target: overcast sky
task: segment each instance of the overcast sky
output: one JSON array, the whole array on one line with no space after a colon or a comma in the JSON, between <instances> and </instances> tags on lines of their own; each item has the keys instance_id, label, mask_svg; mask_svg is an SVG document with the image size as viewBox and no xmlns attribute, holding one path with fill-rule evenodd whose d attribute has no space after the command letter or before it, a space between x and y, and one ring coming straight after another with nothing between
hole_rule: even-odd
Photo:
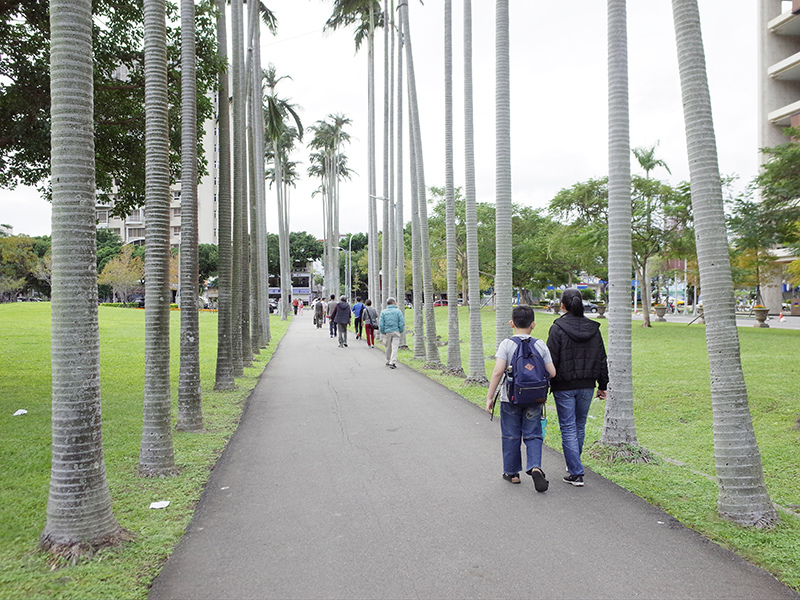
<instances>
[{"instance_id":1,"label":"overcast sky","mask_svg":"<svg viewBox=\"0 0 800 600\"><path fill-rule=\"evenodd\" d=\"M606 1L566 2L562 0L510 0L511 96L513 201L542 208L562 187L607 173ZM267 4L279 17L279 35L263 37L263 63L275 63L279 73L293 77L281 82L277 92L302 107L300 114L306 127L334 112L351 117L351 143L345 150L355 175L341 186L341 233L367 230L367 63L366 46L356 55L352 31L321 32L332 3L320 0L269 0ZM757 139L756 4L753 0L699 0L722 174L737 174L744 183L755 175L758 163ZM652 175L674 182L689 178L670 0L628 2L631 143L633 147L658 144L657 156L666 161L673 175L658 169ZM426 185L444 186L443 0L410 1L411 29L420 104ZM494 1L473 0L474 93L478 200L493 202L495 193L494 88ZM0 191L0 223L12 224L15 232L33 235L50 234L49 207L33 190ZM322 236L321 199L310 196L319 183L307 177L308 153L304 148L297 152L302 178L291 198L291 229ZM463 186L463 89L462 2L453 1L455 186ZM376 95L378 127L378 195L382 195L383 35L379 31L376 49ZM276 231L277 216L268 212L268 230ZM634 159L633 172L639 172Z\"/></svg>"}]
</instances>

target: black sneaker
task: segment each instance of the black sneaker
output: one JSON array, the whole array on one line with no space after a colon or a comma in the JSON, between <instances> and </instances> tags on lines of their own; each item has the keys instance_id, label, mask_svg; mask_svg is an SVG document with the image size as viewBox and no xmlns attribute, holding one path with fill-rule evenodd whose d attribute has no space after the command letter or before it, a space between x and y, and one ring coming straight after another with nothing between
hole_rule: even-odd
<instances>
[{"instance_id":1,"label":"black sneaker","mask_svg":"<svg viewBox=\"0 0 800 600\"><path fill-rule=\"evenodd\" d=\"M563 477L563 481L574 486L584 486L583 475L575 475L569 474Z\"/></svg>"},{"instance_id":2,"label":"black sneaker","mask_svg":"<svg viewBox=\"0 0 800 600\"><path fill-rule=\"evenodd\" d=\"M542 492L546 491L549 487L549 483L545 476L544 472L539 468L533 468L525 472L531 476L533 480L534 486L537 492Z\"/></svg>"}]
</instances>

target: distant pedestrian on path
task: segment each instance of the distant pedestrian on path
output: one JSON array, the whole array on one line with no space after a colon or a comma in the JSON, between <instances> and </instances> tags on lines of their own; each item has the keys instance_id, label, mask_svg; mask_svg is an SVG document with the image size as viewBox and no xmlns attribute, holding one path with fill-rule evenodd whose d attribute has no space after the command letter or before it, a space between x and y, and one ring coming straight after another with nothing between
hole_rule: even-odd
<instances>
[{"instance_id":1,"label":"distant pedestrian on path","mask_svg":"<svg viewBox=\"0 0 800 600\"><path fill-rule=\"evenodd\" d=\"M403 314L396 305L396 299L390 296L387 300L387 307L381 312L379 320L379 329L380 333L385 335L386 359L386 365L393 369L396 368L397 353L405 323Z\"/></svg>"},{"instance_id":2,"label":"distant pedestrian on path","mask_svg":"<svg viewBox=\"0 0 800 600\"><path fill-rule=\"evenodd\" d=\"M298 315L302 316L303 314L304 307L304 303L302 299L298 300Z\"/></svg>"},{"instance_id":3,"label":"distant pedestrian on path","mask_svg":"<svg viewBox=\"0 0 800 600\"><path fill-rule=\"evenodd\" d=\"M338 340L340 348L348 346L347 341L347 328L350 324L352 313L350 305L347 301L346 296L342 295L339 302L335 305L331 314L331 321L337 326L338 332Z\"/></svg>"},{"instance_id":4,"label":"distant pedestrian on path","mask_svg":"<svg viewBox=\"0 0 800 600\"><path fill-rule=\"evenodd\" d=\"M317 328L322 328L325 318L325 308L324 301L320 298L315 300L313 308L314 308L314 316L315 324Z\"/></svg>"},{"instance_id":5,"label":"distant pedestrian on path","mask_svg":"<svg viewBox=\"0 0 800 600\"><path fill-rule=\"evenodd\" d=\"M292 302L293 309L294 315L297 315L298 313L298 306L299 302L297 298L294 298Z\"/></svg>"},{"instance_id":6,"label":"distant pedestrian on path","mask_svg":"<svg viewBox=\"0 0 800 600\"><path fill-rule=\"evenodd\" d=\"M336 333L336 326L333 321L331 315L337 303L335 299L335 295L331 294L330 299L327 303L326 308L326 313L328 318L329 324L329 330L331 338L335 337Z\"/></svg>"},{"instance_id":7,"label":"distant pedestrian on path","mask_svg":"<svg viewBox=\"0 0 800 600\"><path fill-rule=\"evenodd\" d=\"M362 324L361 314L364 307L360 297L356 297L356 302L352 307L354 319L354 330L356 335L356 339L360 339L362 335Z\"/></svg>"},{"instance_id":8,"label":"distant pedestrian on path","mask_svg":"<svg viewBox=\"0 0 800 600\"><path fill-rule=\"evenodd\" d=\"M500 384L500 413L504 479L516 485L521 482L519 473L522 469L521 445L524 441L526 448L526 473L532 477L536 491L543 492L550 486L541 467L543 436L541 420L543 403L527 406L520 406L510 403L505 383L501 381L508 365L522 339L531 338L531 333L535 325L535 314L533 308L528 305L518 305L513 308L511 325L514 332L513 337L504 339L498 347L496 354L496 363L491 376L487 396L486 411L492 412L495 400L495 393ZM556 374L556 370L546 344L541 340L536 339L532 348L541 355L547 372L552 379Z\"/></svg>"},{"instance_id":9,"label":"distant pedestrian on path","mask_svg":"<svg viewBox=\"0 0 800 600\"><path fill-rule=\"evenodd\" d=\"M374 333L378 326L378 315L376 309L372 305L372 301L368 298L365 302L365 306L361 314L365 332L366 340L369 348L374 348Z\"/></svg>"},{"instance_id":10,"label":"distant pedestrian on path","mask_svg":"<svg viewBox=\"0 0 800 600\"><path fill-rule=\"evenodd\" d=\"M585 317L582 297L579 290L570 287L562 293L561 308L565 314L555 320L549 331L547 342L557 373L550 383L556 405L562 438L562 447L566 462L568 473L564 478L565 482L575 486L584 486L584 469L581 458L585 434L585 426L595 388L597 384L597 397L605 399L608 382L607 357L598 322Z\"/></svg>"}]
</instances>

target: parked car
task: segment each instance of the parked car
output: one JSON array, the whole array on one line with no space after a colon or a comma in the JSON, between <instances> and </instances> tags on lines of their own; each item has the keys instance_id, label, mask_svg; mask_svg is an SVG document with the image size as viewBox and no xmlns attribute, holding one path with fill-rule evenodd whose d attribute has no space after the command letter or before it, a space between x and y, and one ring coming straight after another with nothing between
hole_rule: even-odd
<instances>
[{"instance_id":1,"label":"parked car","mask_svg":"<svg viewBox=\"0 0 800 600\"><path fill-rule=\"evenodd\" d=\"M584 300L583 303L584 308L584 312L586 312L597 313L598 311L597 305L591 302Z\"/></svg>"},{"instance_id":2,"label":"parked car","mask_svg":"<svg viewBox=\"0 0 800 600\"><path fill-rule=\"evenodd\" d=\"M439 300L435 300L433 306L436 307L447 306L449 302L445 299L441 299Z\"/></svg>"}]
</instances>

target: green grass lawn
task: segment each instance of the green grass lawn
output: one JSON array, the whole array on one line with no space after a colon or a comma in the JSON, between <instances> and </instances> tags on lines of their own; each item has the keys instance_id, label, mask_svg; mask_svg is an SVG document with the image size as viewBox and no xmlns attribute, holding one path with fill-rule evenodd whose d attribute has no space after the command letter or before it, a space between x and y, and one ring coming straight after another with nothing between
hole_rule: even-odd
<instances>
[{"instance_id":1,"label":"green grass lawn","mask_svg":"<svg viewBox=\"0 0 800 600\"><path fill-rule=\"evenodd\" d=\"M0 305L0 463L0 598L145 598L151 582L186 528L212 467L238 423L245 402L289 324L273 316L271 323L273 340L241 378L237 378L237 389L229 392L213 392L216 359L217 313L200 312L200 352L205 434L174 432L176 461L181 471L177 478L143 479L135 475L141 437L144 376L144 310L101 307L99 311L104 452L114 512L121 525L136 535L132 542L99 552L95 559L62 570L51 570L50 557L36 551L39 534L44 526L50 467L50 303L17 303ZM173 417L177 415L180 312L171 312ZM170 506L161 510L148 509L151 501L170 500ZM27 409L27 415L12 417L17 409Z\"/></svg>"},{"instance_id":2,"label":"green grass lawn","mask_svg":"<svg viewBox=\"0 0 800 600\"><path fill-rule=\"evenodd\" d=\"M751 328L739 328L742 359L755 431L759 444L768 490L774 502L794 512L781 512L781 524L769 531L741 528L719 518L716 512L717 485L714 480L713 438L708 361L704 326L654 322L651 329L632 324L633 370L636 427L639 443L660 457L655 463L639 465L595 459L584 451L586 466L667 511L686 525L765 568L792 588L800 591L800 430L793 429L800 407L797 397L800 386L800 331ZM479 405L485 405L486 388L465 385L462 379L441 374L412 359L412 351L401 351L399 359ZM587 425L586 449L600 438L604 407L603 400L594 400ZM482 310L484 356L492 356L495 350L495 312L489 309ZM466 371L469 350L468 307L459 308L462 362ZM553 399L548 402L549 418L546 443L560 451L560 435ZM537 312L533 335L544 339L556 315ZM447 340L447 308L436 308L438 334ZM441 361L446 362L447 347L440 347ZM413 312L406 311L407 321L413 328ZM603 336L607 337L607 320L601 320ZM487 377L491 372L493 360L486 360ZM413 338L408 336L408 344L413 347Z\"/></svg>"}]
</instances>

